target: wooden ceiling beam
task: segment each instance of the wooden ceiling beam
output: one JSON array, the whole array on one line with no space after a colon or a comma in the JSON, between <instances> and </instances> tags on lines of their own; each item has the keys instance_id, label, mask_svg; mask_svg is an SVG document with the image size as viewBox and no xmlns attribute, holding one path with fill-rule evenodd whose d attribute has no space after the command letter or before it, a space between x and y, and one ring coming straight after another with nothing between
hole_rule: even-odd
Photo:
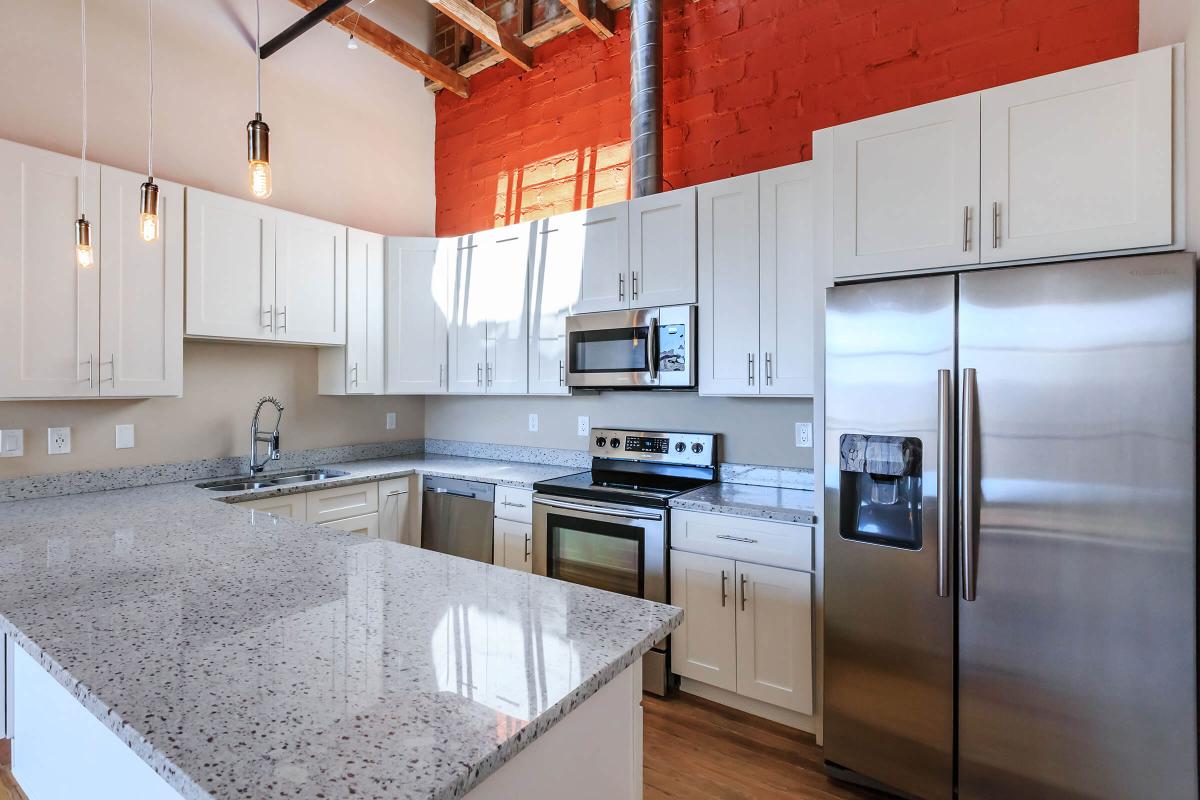
<instances>
[{"instance_id":1,"label":"wooden ceiling beam","mask_svg":"<svg viewBox=\"0 0 1200 800\"><path fill-rule=\"evenodd\" d=\"M527 71L532 69L534 60L532 49L516 36L499 26L498 22L469 0L428 0L430 4L464 28L486 42L505 57Z\"/></svg>"},{"instance_id":2,"label":"wooden ceiling beam","mask_svg":"<svg viewBox=\"0 0 1200 800\"><path fill-rule=\"evenodd\" d=\"M611 38L615 32L615 24L613 11L601 0L560 0L563 6L567 8L582 24L602 39Z\"/></svg>"},{"instance_id":3,"label":"wooden ceiling beam","mask_svg":"<svg viewBox=\"0 0 1200 800\"><path fill-rule=\"evenodd\" d=\"M416 71L431 81L465 98L469 96L469 83L467 79L429 54L397 36L368 18L351 12L336 13L326 20L329 24L348 33L353 32L355 39L377 49L395 60ZM289 0L296 6L311 11L321 5L322 0Z\"/></svg>"}]
</instances>

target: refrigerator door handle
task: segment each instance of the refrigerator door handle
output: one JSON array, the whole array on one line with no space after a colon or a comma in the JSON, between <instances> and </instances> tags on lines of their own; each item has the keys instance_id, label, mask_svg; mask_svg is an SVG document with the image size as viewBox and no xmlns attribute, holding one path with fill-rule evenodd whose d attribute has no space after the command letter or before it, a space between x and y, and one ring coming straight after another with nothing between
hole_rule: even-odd
<instances>
[{"instance_id":1,"label":"refrigerator door handle","mask_svg":"<svg viewBox=\"0 0 1200 800\"><path fill-rule=\"evenodd\" d=\"M963 374L961 425L962 429L961 478L961 512L962 596L965 601L976 601L977 558L976 543L978 538L977 525L977 498L978 480L975 474L975 469L978 462L976 378L976 369L964 367Z\"/></svg>"},{"instance_id":2,"label":"refrigerator door handle","mask_svg":"<svg viewBox=\"0 0 1200 800\"><path fill-rule=\"evenodd\" d=\"M953 456L954 433L953 428L953 378L951 370L942 369L938 371L938 420L937 481L938 503L938 529L937 533L938 555L938 597L948 597L950 593L951 555L951 538L954 522L953 483L951 464Z\"/></svg>"}]
</instances>

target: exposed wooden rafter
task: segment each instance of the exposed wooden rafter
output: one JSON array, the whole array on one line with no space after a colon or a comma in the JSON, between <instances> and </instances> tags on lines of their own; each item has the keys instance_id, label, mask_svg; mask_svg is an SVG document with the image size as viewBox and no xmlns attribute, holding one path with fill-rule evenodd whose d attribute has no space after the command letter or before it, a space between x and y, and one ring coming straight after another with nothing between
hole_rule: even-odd
<instances>
[{"instance_id":1,"label":"exposed wooden rafter","mask_svg":"<svg viewBox=\"0 0 1200 800\"><path fill-rule=\"evenodd\" d=\"M366 17L352 13L338 13L325 20L330 24L348 33L352 31L357 40L371 46L421 74L434 84L447 89L464 98L469 96L469 86L467 78L442 63L429 54L402 39ZM293 4L310 12L322 4L322 0L290 0Z\"/></svg>"},{"instance_id":2,"label":"exposed wooden rafter","mask_svg":"<svg viewBox=\"0 0 1200 800\"><path fill-rule=\"evenodd\" d=\"M500 27L497 21L469 0L428 0L434 7L464 28L490 45L499 53L525 70L532 69L534 60L532 48L515 35Z\"/></svg>"},{"instance_id":3,"label":"exposed wooden rafter","mask_svg":"<svg viewBox=\"0 0 1200 800\"><path fill-rule=\"evenodd\" d=\"M352 0L324 0L300 19L260 47L259 53L260 59L266 59L337 11L348 4Z\"/></svg>"},{"instance_id":4,"label":"exposed wooden rafter","mask_svg":"<svg viewBox=\"0 0 1200 800\"><path fill-rule=\"evenodd\" d=\"M614 15L612 10L601 0L560 0L563 6L567 8L582 24L602 39L607 39L613 37L615 30Z\"/></svg>"}]
</instances>

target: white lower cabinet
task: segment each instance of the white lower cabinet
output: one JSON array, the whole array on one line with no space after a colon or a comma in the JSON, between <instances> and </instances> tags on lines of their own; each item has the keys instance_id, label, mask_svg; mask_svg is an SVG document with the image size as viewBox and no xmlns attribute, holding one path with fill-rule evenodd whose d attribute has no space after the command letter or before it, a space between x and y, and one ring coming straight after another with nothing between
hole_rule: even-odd
<instances>
[{"instance_id":1,"label":"white lower cabinet","mask_svg":"<svg viewBox=\"0 0 1200 800\"><path fill-rule=\"evenodd\" d=\"M532 572L532 527L529 523L517 522L497 517L494 521L494 564L525 572Z\"/></svg>"},{"instance_id":2,"label":"white lower cabinet","mask_svg":"<svg viewBox=\"0 0 1200 800\"><path fill-rule=\"evenodd\" d=\"M364 483L359 484L322 489L306 493L307 503L307 522L320 523L378 512L378 483Z\"/></svg>"},{"instance_id":3,"label":"white lower cabinet","mask_svg":"<svg viewBox=\"0 0 1200 800\"><path fill-rule=\"evenodd\" d=\"M306 495L302 493L293 494L256 500L246 501L237 505L281 517L302 521L307 521L307 504Z\"/></svg>"},{"instance_id":4,"label":"white lower cabinet","mask_svg":"<svg viewBox=\"0 0 1200 800\"><path fill-rule=\"evenodd\" d=\"M737 667L735 622L736 604L730 592L735 582L735 564L732 560L681 551L671 551L671 596L673 604L685 609L684 622L672 636L672 667L674 673L731 691L737 690Z\"/></svg>"},{"instance_id":5,"label":"white lower cabinet","mask_svg":"<svg viewBox=\"0 0 1200 800\"><path fill-rule=\"evenodd\" d=\"M419 508L419 500L412 484L413 478L405 477L381 481L378 483L379 537L386 540L419 546L419 518L415 518Z\"/></svg>"},{"instance_id":6,"label":"white lower cabinet","mask_svg":"<svg viewBox=\"0 0 1200 800\"><path fill-rule=\"evenodd\" d=\"M379 516L377 512L368 514L320 523L321 527L328 527L365 536L369 538L379 538Z\"/></svg>"}]
</instances>

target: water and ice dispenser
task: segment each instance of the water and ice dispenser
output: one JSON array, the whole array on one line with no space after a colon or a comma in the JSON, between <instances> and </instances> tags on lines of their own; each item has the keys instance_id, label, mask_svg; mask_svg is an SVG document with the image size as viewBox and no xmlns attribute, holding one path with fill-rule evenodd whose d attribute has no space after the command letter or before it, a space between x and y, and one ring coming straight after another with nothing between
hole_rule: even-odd
<instances>
[{"instance_id":1,"label":"water and ice dispenser","mask_svg":"<svg viewBox=\"0 0 1200 800\"><path fill-rule=\"evenodd\" d=\"M846 539L916 550L921 549L922 445L918 438L867 435L863 434L845 434L840 437L840 535Z\"/></svg>"}]
</instances>

